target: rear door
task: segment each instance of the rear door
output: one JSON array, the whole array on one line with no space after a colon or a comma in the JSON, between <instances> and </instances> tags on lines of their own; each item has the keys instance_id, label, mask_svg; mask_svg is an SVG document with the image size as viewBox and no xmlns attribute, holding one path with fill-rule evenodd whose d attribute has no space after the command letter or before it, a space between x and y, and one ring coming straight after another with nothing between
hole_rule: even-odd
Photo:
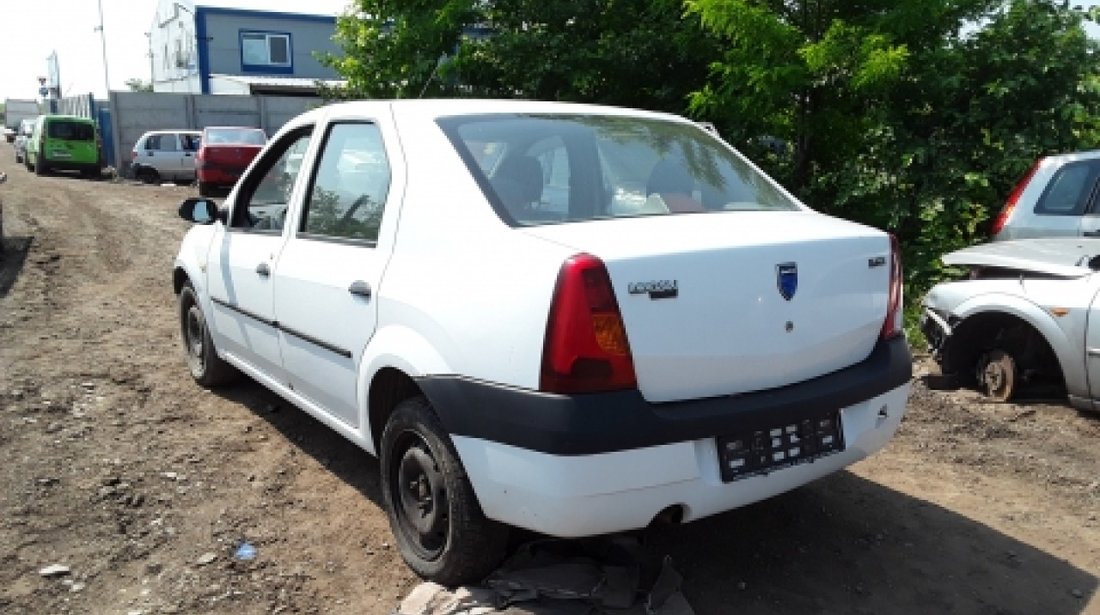
<instances>
[{"instance_id":1,"label":"rear door","mask_svg":"<svg viewBox=\"0 0 1100 615\"><path fill-rule=\"evenodd\" d=\"M283 359L289 381L294 390L349 426L360 425L360 399L366 394L359 386L359 372L364 350L377 325L377 294L383 271L392 251L395 223L393 204L399 202L403 179L401 167L390 169L398 143L389 123L358 119L334 120L327 125L293 236L289 240L274 271L275 309L280 324Z\"/></svg>"},{"instance_id":2,"label":"rear door","mask_svg":"<svg viewBox=\"0 0 1100 615\"><path fill-rule=\"evenodd\" d=\"M47 124L47 159L62 162L68 162L86 164L91 164L98 161L98 151L95 126L91 122L69 119L55 119Z\"/></svg>"}]
</instances>

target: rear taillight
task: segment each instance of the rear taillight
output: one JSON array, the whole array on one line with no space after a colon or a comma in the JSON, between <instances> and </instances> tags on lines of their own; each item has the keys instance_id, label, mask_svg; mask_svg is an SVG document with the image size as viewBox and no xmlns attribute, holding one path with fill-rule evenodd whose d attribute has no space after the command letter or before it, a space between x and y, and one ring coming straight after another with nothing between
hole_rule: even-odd
<instances>
[{"instance_id":1,"label":"rear taillight","mask_svg":"<svg viewBox=\"0 0 1100 615\"><path fill-rule=\"evenodd\" d=\"M1001 232L1010 219L1020 197L1026 188L1041 164L1042 160L1040 158L1028 171L1016 185L1007 200L1002 209L994 219L992 227L992 234L996 235Z\"/></svg>"},{"instance_id":2,"label":"rear taillight","mask_svg":"<svg viewBox=\"0 0 1100 615\"><path fill-rule=\"evenodd\" d=\"M600 259L588 254L578 254L565 261L560 270L550 309L545 338L540 380L540 391L559 393L583 393L636 388L636 379L632 357L623 321L606 267Z\"/></svg>"},{"instance_id":3,"label":"rear taillight","mask_svg":"<svg viewBox=\"0 0 1100 615\"><path fill-rule=\"evenodd\" d=\"M891 250L890 271L887 310L880 337L885 340L892 338L902 333L903 329L903 296L902 265L899 244L895 235L891 234L890 239Z\"/></svg>"}]
</instances>

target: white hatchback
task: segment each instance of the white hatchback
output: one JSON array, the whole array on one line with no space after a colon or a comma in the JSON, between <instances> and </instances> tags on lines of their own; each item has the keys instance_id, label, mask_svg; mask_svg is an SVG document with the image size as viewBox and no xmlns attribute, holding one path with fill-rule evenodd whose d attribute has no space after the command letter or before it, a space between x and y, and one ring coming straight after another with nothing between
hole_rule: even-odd
<instances>
[{"instance_id":1,"label":"white hatchback","mask_svg":"<svg viewBox=\"0 0 1100 615\"><path fill-rule=\"evenodd\" d=\"M685 118L635 110L530 101L412 100L356 102L315 109L287 123L256 159L219 209L210 199L187 199L179 213L195 223L179 249L174 275L183 339L193 377L208 387L243 372L380 458L384 501L401 554L417 573L446 584L476 579L500 562L509 525L567 538L642 528L656 519L687 522L776 495L843 468L885 446L903 418L912 364L901 326L901 267L896 243L886 233L811 211L716 136Z\"/></svg>"}]
</instances>

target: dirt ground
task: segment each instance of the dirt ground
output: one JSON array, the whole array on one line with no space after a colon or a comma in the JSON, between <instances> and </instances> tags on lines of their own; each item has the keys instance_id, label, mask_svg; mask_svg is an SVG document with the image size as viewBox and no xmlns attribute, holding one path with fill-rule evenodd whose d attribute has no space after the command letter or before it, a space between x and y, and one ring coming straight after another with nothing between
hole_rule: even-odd
<instances>
[{"instance_id":1,"label":"dirt ground","mask_svg":"<svg viewBox=\"0 0 1100 615\"><path fill-rule=\"evenodd\" d=\"M11 151L0 147L0 169L10 176L1 187L6 251L0 269L0 613L389 613L417 580L399 559L380 504L377 461L250 381L211 394L193 384L183 364L170 279L172 259L187 225L176 216L177 204L195 189L35 176L14 164ZM898 436L883 453L834 476L770 501L688 525L649 530L645 537L652 552L669 555L684 578L684 592L699 614L818 613L1100 613L1100 416L1082 415L1062 403L986 404L974 393L929 391L920 377L929 367L919 360L910 408ZM258 551L254 560L238 560L233 551L245 540ZM68 568L54 577L40 572L55 563Z\"/></svg>"}]
</instances>

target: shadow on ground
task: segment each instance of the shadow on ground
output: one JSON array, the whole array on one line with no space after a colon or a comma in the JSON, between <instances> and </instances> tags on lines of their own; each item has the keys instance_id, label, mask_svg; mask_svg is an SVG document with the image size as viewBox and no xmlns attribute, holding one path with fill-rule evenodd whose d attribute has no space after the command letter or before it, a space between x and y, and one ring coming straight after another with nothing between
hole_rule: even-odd
<instances>
[{"instance_id":1,"label":"shadow on ground","mask_svg":"<svg viewBox=\"0 0 1100 615\"><path fill-rule=\"evenodd\" d=\"M764 502L692 524L650 531L649 547L672 556L685 578L685 594L700 613L975 613L1068 615L1081 613L1097 589L1097 577L1061 559L944 508L879 485L844 471L804 488Z\"/></svg>"},{"instance_id":2,"label":"shadow on ground","mask_svg":"<svg viewBox=\"0 0 1100 615\"><path fill-rule=\"evenodd\" d=\"M651 528L642 534L649 550L659 555L669 555L684 578L684 593L699 615L799 613L963 613L1074 615L1082 613L1098 588L1098 577L1056 557L952 511L842 471L823 480L768 501L686 525ZM226 398L247 406L307 454L324 463L335 475L380 507L382 501L375 459L317 421L251 381L218 392Z\"/></svg>"},{"instance_id":3,"label":"shadow on ground","mask_svg":"<svg viewBox=\"0 0 1100 615\"><path fill-rule=\"evenodd\" d=\"M23 269L25 262L33 241L31 237L20 237L0 237L3 248L0 252L0 298L7 296Z\"/></svg>"}]
</instances>

